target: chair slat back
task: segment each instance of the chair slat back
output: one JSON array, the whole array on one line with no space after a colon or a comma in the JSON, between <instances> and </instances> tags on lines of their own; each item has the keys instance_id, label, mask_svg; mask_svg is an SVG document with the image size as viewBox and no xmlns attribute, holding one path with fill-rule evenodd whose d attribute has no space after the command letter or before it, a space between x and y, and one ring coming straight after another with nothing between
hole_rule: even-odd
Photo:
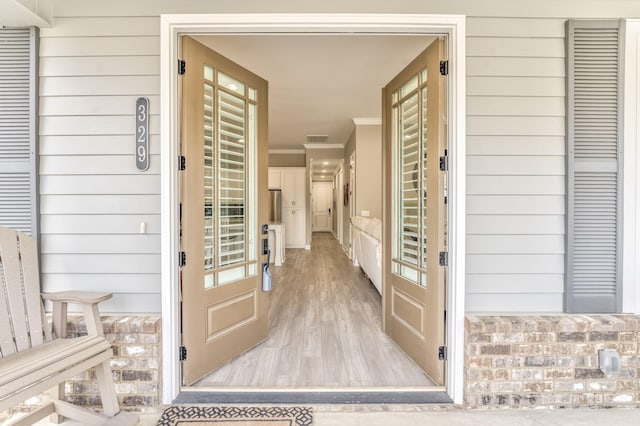
<instances>
[{"instance_id":1,"label":"chair slat back","mask_svg":"<svg viewBox=\"0 0 640 426\"><path fill-rule=\"evenodd\" d=\"M0 278L2 289L0 296L0 357L4 357L38 345L51 339L50 327L44 315L40 293L36 243L33 239L26 235L9 228L0 228Z\"/></svg>"}]
</instances>

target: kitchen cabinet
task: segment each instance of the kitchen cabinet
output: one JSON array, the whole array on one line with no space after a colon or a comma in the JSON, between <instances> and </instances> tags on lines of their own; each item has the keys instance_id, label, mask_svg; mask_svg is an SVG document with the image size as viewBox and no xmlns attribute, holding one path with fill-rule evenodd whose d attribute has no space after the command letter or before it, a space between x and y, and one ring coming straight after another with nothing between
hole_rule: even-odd
<instances>
[{"instance_id":1,"label":"kitchen cabinet","mask_svg":"<svg viewBox=\"0 0 640 426\"><path fill-rule=\"evenodd\" d=\"M282 220L285 225L285 246L288 248L304 248L306 244L306 220L307 216L306 203L306 169L297 167L285 167L281 168L269 167L269 189L282 189Z\"/></svg>"}]
</instances>

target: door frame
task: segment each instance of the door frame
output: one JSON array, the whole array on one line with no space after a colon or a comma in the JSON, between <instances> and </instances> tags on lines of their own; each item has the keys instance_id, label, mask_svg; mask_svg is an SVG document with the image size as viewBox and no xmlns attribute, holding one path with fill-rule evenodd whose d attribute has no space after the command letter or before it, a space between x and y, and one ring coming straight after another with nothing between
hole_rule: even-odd
<instances>
[{"instance_id":1,"label":"door frame","mask_svg":"<svg viewBox=\"0 0 640 426\"><path fill-rule=\"evenodd\" d=\"M179 342L179 273L178 262L179 240L179 212L178 171L179 137L178 72L179 34L244 34L259 33L320 34L324 33L363 34L446 34L448 38L449 75L447 88L449 171L449 272L446 286L448 319L446 334L449 358L447 362L445 391L455 404L463 403L465 272L465 115L465 15L391 14L163 14L160 21L161 49L160 65L161 133L161 272L162 320L162 404L170 404L180 393Z\"/></svg>"}]
</instances>

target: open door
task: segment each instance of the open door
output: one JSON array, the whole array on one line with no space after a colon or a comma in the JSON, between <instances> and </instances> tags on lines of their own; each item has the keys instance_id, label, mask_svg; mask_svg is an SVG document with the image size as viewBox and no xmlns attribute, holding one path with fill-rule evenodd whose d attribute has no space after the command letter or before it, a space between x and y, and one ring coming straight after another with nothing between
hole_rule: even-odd
<instances>
[{"instance_id":1,"label":"open door","mask_svg":"<svg viewBox=\"0 0 640 426\"><path fill-rule=\"evenodd\" d=\"M385 331L425 372L436 385L444 385L445 331L446 214L446 142L445 78L440 71L440 62L444 57L445 41L439 37L383 89L384 180L384 242L384 301L383 326Z\"/></svg>"},{"instance_id":2,"label":"open door","mask_svg":"<svg viewBox=\"0 0 640 426\"><path fill-rule=\"evenodd\" d=\"M182 315L182 342L183 348L182 385L189 385L265 339L268 333L268 293L262 291L263 264L267 258L261 254L262 241L261 224L267 223L267 188L268 158L267 135L267 82L187 36L182 38L182 51L186 71L182 77L181 134L181 151L184 158L184 169L181 173L181 246L184 253L181 275Z\"/></svg>"}]
</instances>

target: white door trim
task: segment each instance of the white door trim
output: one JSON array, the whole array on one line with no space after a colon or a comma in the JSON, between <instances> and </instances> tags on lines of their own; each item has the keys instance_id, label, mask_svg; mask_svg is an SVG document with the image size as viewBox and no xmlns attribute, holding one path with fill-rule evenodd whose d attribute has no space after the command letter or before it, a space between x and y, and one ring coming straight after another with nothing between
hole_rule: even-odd
<instances>
[{"instance_id":1,"label":"white door trim","mask_svg":"<svg viewBox=\"0 0 640 426\"><path fill-rule=\"evenodd\" d=\"M449 178L450 197L449 202L449 271L446 290L448 319L446 336L449 356L446 371L446 391L456 404L463 403L465 269L465 16L459 15L386 14L179 14L161 16L161 212L162 336L162 380L163 384L162 404L170 404L180 392L180 372L178 356L179 339L178 240L178 155L179 127L177 62L179 45L178 38L179 34L216 33L288 33L295 34L310 33L447 34L449 38L448 123L448 142L451 170Z\"/></svg>"}]
</instances>

